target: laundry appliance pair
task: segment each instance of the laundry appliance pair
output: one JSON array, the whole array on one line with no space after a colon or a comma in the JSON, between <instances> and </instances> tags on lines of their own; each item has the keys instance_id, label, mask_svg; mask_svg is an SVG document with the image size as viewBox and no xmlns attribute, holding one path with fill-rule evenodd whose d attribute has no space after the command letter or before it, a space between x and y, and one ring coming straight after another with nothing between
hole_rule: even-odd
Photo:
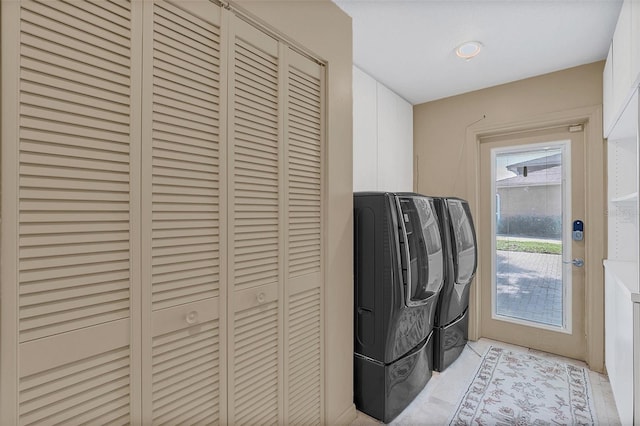
<instances>
[{"instance_id":1,"label":"laundry appliance pair","mask_svg":"<svg viewBox=\"0 0 640 426\"><path fill-rule=\"evenodd\" d=\"M359 410L386 423L396 417L424 387L432 375L432 370L442 371L458 357L466 344L468 333L468 310L469 288L475 272L477 261L475 233L468 203L462 199L431 197L413 193L363 192L354 194L354 401Z\"/></svg>"}]
</instances>

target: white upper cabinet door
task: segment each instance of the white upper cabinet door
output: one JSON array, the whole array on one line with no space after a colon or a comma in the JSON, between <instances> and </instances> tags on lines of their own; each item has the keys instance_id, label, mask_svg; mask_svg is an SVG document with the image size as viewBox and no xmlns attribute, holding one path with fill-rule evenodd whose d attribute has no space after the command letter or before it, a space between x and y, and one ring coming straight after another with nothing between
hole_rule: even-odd
<instances>
[{"instance_id":1,"label":"white upper cabinet door","mask_svg":"<svg viewBox=\"0 0 640 426\"><path fill-rule=\"evenodd\" d=\"M631 12L630 10L631 18L631 79L633 86L637 87L640 83L640 1L634 0L627 0L630 4Z\"/></svg>"},{"instance_id":2,"label":"white upper cabinet door","mask_svg":"<svg viewBox=\"0 0 640 426\"><path fill-rule=\"evenodd\" d=\"M353 191L377 191L378 169L378 159L377 96L377 81L357 68L353 66Z\"/></svg>"},{"instance_id":3,"label":"white upper cabinet door","mask_svg":"<svg viewBox=\"0 0 640 426\"><path fill-rule=\"evenodd\" d=\"M396 99L397 107L397 118L399 125L399 137L403 153L399 160L398 169L400 170L398 186L403 191L413 191L414 185L414 174L413 135L413 105L398 96Z\"/></svg>"},{"instance_id":4,"label":"white upper cabinet door","mask_svg":"<svg viewBox=\"0 0 640 426\"><path fill-rule=\"evenodd\" d=\"M631 23L631 1L625 1L622 6L614 34L613 43L613 53L612 57L613 63L612 69L613 75L613 90L612 99L614 114L617 117L622 111L626 103L632 92L631 59L632 58Z\"/></svg>"},{"instance_id":5,"label":"white upper cabinet door","mask_svg":"<svg viewBox=\"0 0 640 426\"><path fill-rule=\"evenodd\" d=\"M613 62L612 58L613 54L613 45L611 45L609 49L603 72L603 126L604 138L608 137L614 123L615 113L613 102Z\"/></svg>"},{"instance_id":6,"label":"white upper cabinet door","mask_svg":"<svg viewBox=\"0 0 640 426\"><path fill-rule=\"evenodd\" d=\"M413 121L412 106L389 89L378 83L377 88L378 107L377 112L378 144L378 191L409 192L413 190Z\"/></svg>"}]
</instances>

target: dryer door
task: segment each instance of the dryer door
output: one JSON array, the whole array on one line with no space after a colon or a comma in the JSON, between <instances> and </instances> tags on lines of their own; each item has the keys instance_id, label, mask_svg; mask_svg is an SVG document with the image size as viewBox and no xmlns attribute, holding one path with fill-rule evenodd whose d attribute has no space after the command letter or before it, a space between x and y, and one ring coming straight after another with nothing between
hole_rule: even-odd
<instances>
[{"instance_id":1,"label":"dryer door","mask_svg":"<svg viewBox=\"0 0 640 426\"><path fill-rule=\"evenodd\" d=\"M477 263L477 257L475 231L470 210L468 205L465 201L457 199L446 199L450 220L452 242L455 274L455 284L466 284L470 282L475 274Z\"/></svg>"},{"instance_id":2,"label":"dryer door","mask_svg":"<svg viewBox=\"0 0 640 426\"><path fill-rule=\"evenodd\" d=\"M405 271L405 300L407 306L416 306L425 304L440 291L443 281L443 253L439 227L432 199L427 197L411 196L398 197L398 206L400 213L402 234L404 234L402 258Z\"/></svg>"}]
</instances>

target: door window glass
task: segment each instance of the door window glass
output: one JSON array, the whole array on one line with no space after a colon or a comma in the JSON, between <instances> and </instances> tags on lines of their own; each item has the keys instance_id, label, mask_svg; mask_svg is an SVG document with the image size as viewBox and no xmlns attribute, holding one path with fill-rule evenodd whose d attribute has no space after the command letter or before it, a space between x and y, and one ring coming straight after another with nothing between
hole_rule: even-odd
<instances>
[{"instance_id":1,"label":"door window glass","mask_svg":"<svg viewBox=\"0 0 640 426\"><path fill-rule=\"evenodd\" d=\"M495 259L494 268L494 310L497 317L557 327L564 327L566 287L562 259L564 245L562 224L566 190L562 187L567 184L563 171L564 153L563 146L552 148L546 146L539 149L526 149L515 147L495 151L494 155L492 191L500 202L493 207Z\"/></svg>"}]
</instances>

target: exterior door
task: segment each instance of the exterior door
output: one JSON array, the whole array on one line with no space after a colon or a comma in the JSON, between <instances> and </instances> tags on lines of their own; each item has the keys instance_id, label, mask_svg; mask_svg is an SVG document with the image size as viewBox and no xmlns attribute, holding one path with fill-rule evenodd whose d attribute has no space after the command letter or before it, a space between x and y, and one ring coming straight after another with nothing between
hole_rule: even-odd
<instances>
[{"instance_id":1,"label":"exterior door","mask_svg":"<svg viewBox=\"0 0 640 426\"><path fill-rule=\"evenodd\" d=\"M481 186L478 237L481 267L481 336L584 360L586 349L584 314L584 240L573 240L574 221L583 221L585 212L584 165L584 134L582 130L570 132L567 127L492 137L481 140Z\"/></svg>"}]
</instances>

